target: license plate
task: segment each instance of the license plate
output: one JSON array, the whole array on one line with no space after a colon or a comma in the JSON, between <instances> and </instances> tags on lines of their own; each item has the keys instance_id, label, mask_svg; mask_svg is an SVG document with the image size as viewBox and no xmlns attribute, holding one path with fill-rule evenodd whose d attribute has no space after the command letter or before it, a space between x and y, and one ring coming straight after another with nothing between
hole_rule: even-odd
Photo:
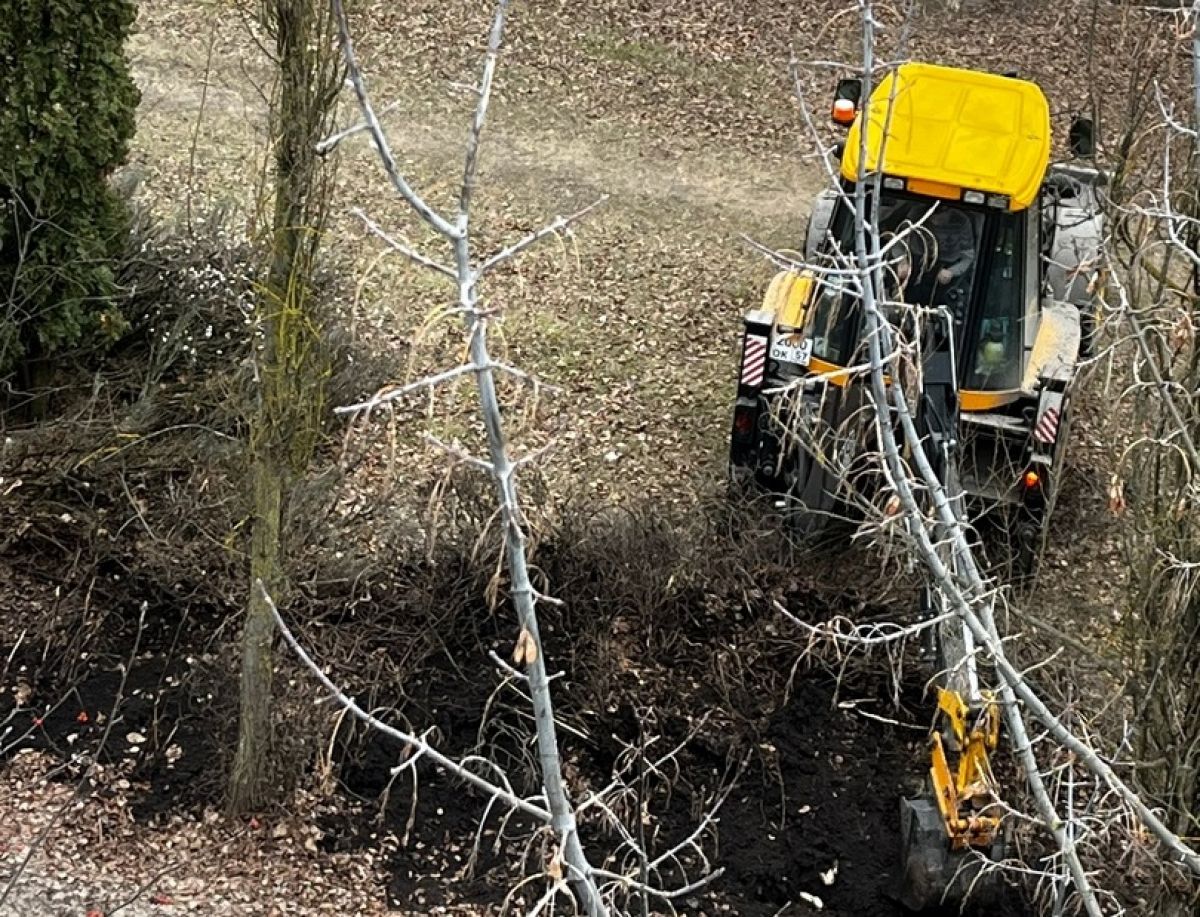
<instances>
[{"instance_id":1,"label":"license plate","mask_svg":"<svg viewBox=\"0 0 1200 917\"><path fill-rule=\"evenodd\" d=\"M782 338L772 342L770 350L770 358L777 361L790 363L806 367L810 361L812 349L812 340L807 338L796 344L790 343L787 338Z\"/></svg>"}]
</instances>

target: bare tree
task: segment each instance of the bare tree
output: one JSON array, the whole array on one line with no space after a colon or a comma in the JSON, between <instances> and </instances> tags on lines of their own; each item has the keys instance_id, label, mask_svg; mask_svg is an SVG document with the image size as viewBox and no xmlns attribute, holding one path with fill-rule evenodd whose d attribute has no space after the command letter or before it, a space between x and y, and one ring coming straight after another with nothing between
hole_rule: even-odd
<instances>
[{"instance_id":1,"label":"bare tree","mask_svg":"<svg viewBox=\"0 0 1200 917\"><path fill-rule=\"evenodd\" d=\"M274 181L269 263L258 307L260 338L257 349L258 400L251 424L250 477L252 500L250 582L262 582L277 596L285 591L282 524L295 480L307 469L318 439L325 410L321 306L313 292L313 273L329 207L330 173L315 146L330 130L341 79L331 15L321 0L268 0L259 11L264 25L274 39L278 82L271 113L274 162ZM245 812L264 804L271 790L272 645L275 635L271 612L259 589L250 589L242 635L241 684L238 743L228 788L228 805L231 812Z\"/></svg>"},{"instance_id":2,"label":"bare tree","mask_svg":"<svg viewBox=\"0 0 1200 917\"><path fill-rule=\"evenodd\" d=\"M588 913L594 917L608 913L596 887L596 879L580 842L576 822L563 777L548 674L539 631L536 605L541 598L530 583L522 518L517 497L516 472L525 459L512 459L506 439L496 384L497 372L528 382L526 374L492 360L488 344L489 317L480 306L479 287L484 274L528 246L566 227L574 218L560 220L477 263L472 248L470 215L477 174L480 141L487 115L508 8L508 0L497 5L478 89L478 102L467 139L457 213L451 220L436 212L401 176L386 136L375 113L356 57L343 2L332 0L344 57L363 117L393 188L427 225L446 240L452 251L452 266L441 264L389 238L389 244L420 264L452 280L457 290L457 306L466 325L470 361L458 370L474 374L478 388L480 413L486 430L489 459L469 458L470 463L490 474L495 482L508 571L511 579L510 594L518 615L519 631L513 657L524 669L537 724L538 755L551 823L570 882ZM383 399L351 409L365 411Z\"/></svg>"},{"instance_id":3,"label":"bare tree","mask_svg":"<svg viewBox=\"0 0 1200 917\"><path fill-rule=\"evenodd\" d=\"M527 913L548 913L566 891L589 917L606 917L631 896L667 903L706 885L721 874L704 855L704 844L715 828L715 815L729 791L718 793L695 829L671 848L652 856L616 812L629 790L628 764L620 768L610 785L573 803L564 775L547 661L539 629L538 606L557 601L535 589L530 577L525 530L517 483L518 472L542 453L514 456L506 436L498 380L505 377L521 386L540 388L541 381L494 358L489 343L489 329L497 314L481 301L481 287L489 273L540 241L564 232L601 202L561 217L487 255L475 252L472 208L482 141L510 0L500 0L496 5L479 82L474 88L478 99L465 142L462 175L454 214L444 215L417 192L401 171L368 92L365 75L359 65L343 0L331 0L343 55L363 120L317 144L325 152L361 132L370 136L392 190L446 246L449 258L439 259L393 236L362 211L356 211L366 227L389 248L445 280L464 323L468 358L461 364L406 385L388 388L360 403L336 409L343 415L362 415L461 377L472 376L476 382L480 418L486 435L486 456L474 455L461 446L427 438L455 463L463 463L489 476L495 489L509 597L517 616L512 665L493 653L491 660L506 680L523 687L534 715L538 766L542 792L531 798L519 797L501 766L477 754L456 761L435 749L429 734L399 730L371 716L324 674L276 610L273 615L288 644L344 709L403 744L409 751L397 774L428 758L488 796L484 819L498 806L533 817L555 841L545 872L546 891ZM618 837L617 849L605 862L618 864L616 869L593 867L579 838L579 818L589 816ZM653 774L679 755L677 747L654 761L638 760ZM268 583L259 587L262 601L273 608ZM689 863L700 862L700 875L689 875Z\"/></svg>"},{"instance_id":4,"label":"bare tree","mask_svg":"<svg viewBox=\"0 0 1200 917\"><path fill-rule=\"evenodd\" d=\"M1192 66L1186 86L1173 85L1159 74L1147 94L1154 106L1126 124L1126 132L1156 137L1159 159L1152 170L1125 175L1109 203L1120 230L1108 251L1109 277L1106 292L1112 350L1132 428L1112 486L1110 509L1124 518L1126 551L1130 561L1130 610L1127 626L1133 657L1134 751L1143 765L1137 774L1140 787L1166 811L1167 822L1179 834L1195 836L1200 828L1200 683L1194 675L1200 662L1200 596L1197 591L1200 556L1200 523L1197 518L1200 420L1200 350L1196 335L1200 297L1200 46L1200 3L1193 3L1184 30L1175 22L1155 22L1150 31L1170 45L1188 43ZM1194 912L1196 892L1177 885L1165 888L1156 905L1164 915Z\"/></svg>"}]
</instances>

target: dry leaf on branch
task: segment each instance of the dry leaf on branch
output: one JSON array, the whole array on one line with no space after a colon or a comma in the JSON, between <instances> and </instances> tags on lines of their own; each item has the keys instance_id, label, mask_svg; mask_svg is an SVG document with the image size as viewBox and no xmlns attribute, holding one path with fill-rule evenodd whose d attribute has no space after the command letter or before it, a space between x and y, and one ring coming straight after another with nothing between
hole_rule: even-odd
<instances>
[{"instance_id":1,"label":"dry leaf on branch","mask_svg":"<svg viewBox=\"0 0 1200 917\"><path fill-rule=\"evenodd\" d=\"M546 871L548 876L556 881L562 879L564 874L560 852L556 849L548 864Z\"/></svg>"},{"instance_id":2,"label":"dry leaf on branch","mask_svg":"<svg viewBox=\"0 0 1200 917\"><path fill-rule=\"evenodd\" d=\"M532 665L537 659L538 653L536 643L528 629L522 628L517 642L512 654L512 658L515 664L527 666Z\"/></svg>"},{"instance_id":3,"label":"dry leaf on branch","mask_svg":"<svg viewBox=\"0 0 1200 917\"><path fill-rule=\"evenodd\" d=\"M1113 475L1109 488L1109 499L1108 506L1110 513L1116 516L1120 516L1124 513L1126 506L1126 502L1124 494L1124 485L1122 480L1118 475Z\"/></svg>"}]
</instances>

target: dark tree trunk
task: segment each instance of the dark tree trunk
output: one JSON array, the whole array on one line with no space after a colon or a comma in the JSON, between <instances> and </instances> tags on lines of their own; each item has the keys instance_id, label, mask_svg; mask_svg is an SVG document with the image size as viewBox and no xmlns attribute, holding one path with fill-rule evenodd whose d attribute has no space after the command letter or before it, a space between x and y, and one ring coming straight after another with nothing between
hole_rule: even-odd
<instances>
[{"instance_id":1,"label":"dark tree trunk","mask_svg":"<svg viewBox=\"0 0 1200 917\"><path fill-rule=\"evenodd\" d=\"M272 112L275 172L271 259L259 307L263 339L259 362L259 404L251 423L250 472L253 499L249 596L242 636L239 740L228 789L229 811L236 813L254 810L270 800L278 782L271 771L272 731L273 620L262 589L281 602L287 589L283 526L293 485L308 467L321 431L326 367L320 331L322 315L311 290L316 254L327 216L330 178L314 147L329 130L342 74L328 9L322 0L271 0L263 10L275 38L279 81Z\"/></svg>"}]
</instances>

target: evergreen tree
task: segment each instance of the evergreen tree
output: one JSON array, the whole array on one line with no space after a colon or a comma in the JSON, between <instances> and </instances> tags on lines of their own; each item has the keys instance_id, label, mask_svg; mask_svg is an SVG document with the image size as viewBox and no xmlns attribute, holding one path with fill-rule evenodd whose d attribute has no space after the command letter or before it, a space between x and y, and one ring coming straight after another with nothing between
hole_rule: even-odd
<instances>
[{"instance_id":1,"label":"evergreen tree","mask_svg":"<svg viewBox=\"0 0 1200 917\"><path fill-rule=\"evenodd\" d=\"M0 373L9 371L25 357L44 356L93 334L113 338L125 324L114 302L114 263L126 236L127 215L123 204L107 185L110 174L126 158L139 97L123 47L136 19L134 0L0 0L0 303Z\"/></svg>"}]
</instances>

